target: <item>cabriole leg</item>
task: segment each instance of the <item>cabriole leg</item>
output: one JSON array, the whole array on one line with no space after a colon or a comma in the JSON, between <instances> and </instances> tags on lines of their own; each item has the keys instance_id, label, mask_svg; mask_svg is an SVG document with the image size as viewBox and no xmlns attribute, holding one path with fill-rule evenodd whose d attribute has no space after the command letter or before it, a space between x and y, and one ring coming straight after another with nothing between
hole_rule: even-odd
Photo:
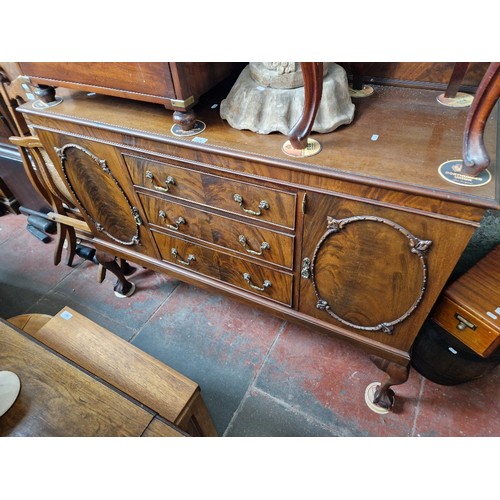
<instances>
[{"instance_id":1,"label":"cabriole leg","mask_svg":"<svg viewBox=\"0 0 500 500\"><path fill-rule=\"evenodd\" d=\"M373 356L369 359L380 369L387 373L387 379L381 383L372 383L367 387L365 395L365 400L370 409L377 413L388 413L394 405L395 399L394 391L390 387L394 385L399 385L404 383L408 380L410 367L409 362L405 365L386 360Z\"/></svg>"},{"instance_id":2,"label":"cabriole leg","mask_svg":"<svg viewBox=\"0 0 500 500\"><path fill-rule=\"evenodd\" d=\"M105 252L100 251L96 251L95 257L98 263L115 275L117 277L117 281L114 287L114 292L116 296L120 298L129 297L135 292L135 284L126 279L121 266L117 262L115 257Z\"/></svg>"}]
</instances>

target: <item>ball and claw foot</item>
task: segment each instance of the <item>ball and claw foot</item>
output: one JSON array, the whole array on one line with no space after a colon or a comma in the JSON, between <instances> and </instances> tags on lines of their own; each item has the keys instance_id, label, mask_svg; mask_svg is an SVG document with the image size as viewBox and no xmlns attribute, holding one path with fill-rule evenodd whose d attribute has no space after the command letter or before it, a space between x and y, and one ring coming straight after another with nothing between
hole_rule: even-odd
<instances>
[{"instance_id":1,"label":"ball and claw foot","mask_svg":"<svg viewBox=\"0 0 500 500\"><path fill-rule=\"evenodd\" d=\"M132 296L135 291L136 287L134 283L132 282L128 282L127 280L127 286L122 286L122 283L118 280L115 285L114 289L114 293L116 297L121 298L126 298Z\"/></svg>"},{"instance_id":2,"label":"ball and claw foot","mask_svg":"<svg viewBox=\"0 0 500 500\"><path fill-rule=\"evenodd\" d=\"M387 374L386 380L382 383L375 382L367 386L365 393L365 401L369 408L373 411L380 414L386 414L394 407L395 399L394 391L390 387L394 385L399 385L407 381L409 374L409 365L404 365L386 360L371 355L370 359L376 366Z\"/></svg>"},{"instance_id":3,"label":"ball and claw foot","mask_svg":"<svg viewBox=\"0 0 500 500\"><path fill-rule=\"evenodd\" d=\"M370 409L376 413L381 414L388 414L394 405L395 401L395 395L393 390L389 389L383 393L380 391L381 385L379 382L373 382L366 387L365 394L365 401L367 405Z\"/></svg>"},{"instance_id":4,"label":"ball and claw foot","mask_svg":"<svg viewBox=\"0 0 500 500\"><path fill-rule=\"evenodd\" d=\"M125 272L129 273L135 271L135 268L128 266L119 264L114 256L102 251L98 250L95 255L96 260L104 269L110 271L118 278L113 290L116 297L123 298L129 297L134 293L136 288L135 284L129 281L125 277ZM103 273L101 281L104 277Z\"/></svg>"}]
</instances>

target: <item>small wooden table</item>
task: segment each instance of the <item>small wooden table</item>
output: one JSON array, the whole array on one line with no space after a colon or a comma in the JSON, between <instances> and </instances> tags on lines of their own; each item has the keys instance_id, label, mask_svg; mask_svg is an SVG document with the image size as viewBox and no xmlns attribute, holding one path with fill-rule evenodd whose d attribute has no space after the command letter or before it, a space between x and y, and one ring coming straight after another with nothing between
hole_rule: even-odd
<instances>
[{"instance_id":1,"label":"small wooden table","mask_svg":"<svg viewBox=\"0 0 500 500\"><path fill-rule=\"evenodd\" d=\"M114 436L156 436L217 435L207 412L201 414L207 419L198 425L198 433L193 431L193 417L200 415L199 406L204 406L198 385L190 380L72 310L66 307L32 336L0 318L0 369L15 372L21 380L21 391L15 403L0 419L0 436L26 436L30 437L49 436L75 437ZM101 349L92 355L92 337L99 340ZM95 367L86 362L86 356L95 360ZM169 383L172 395L165 395L165 388ZM107 371L115 373L116 381L107 375ZM63 328L62 322L71 323L70 327ZM143 390L134 389L134 384L138 387L143 386ZM139 370L143 376L134 377Z\"/></svg>"}]
</instances>

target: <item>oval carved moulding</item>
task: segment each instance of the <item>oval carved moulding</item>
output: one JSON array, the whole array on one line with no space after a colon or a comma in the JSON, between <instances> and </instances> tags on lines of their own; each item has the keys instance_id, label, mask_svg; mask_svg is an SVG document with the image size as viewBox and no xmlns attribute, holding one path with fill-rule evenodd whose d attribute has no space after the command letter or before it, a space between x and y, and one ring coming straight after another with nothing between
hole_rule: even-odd
<instances>
[{"instance_id":1,"label":"oval carved moulding","mask_svg":"<svg viewBox=\"0 0 500 500\"><path fill-rule=\"evenodd\" d=\"M395 326L410 316L421 302L426 289L428 276L426 257L432 241L419 239L400 225L390 220L374 216L354 216L338 220L327 216L327 230L323 235L315 249L310 268L312 282L317 301L317 308L324 311L345 326L364 331L380 331L392 335Z\"/></svg>"},{"instance_id":2,"label":"oval carved moulding","mask_svg":"<svg viewBox=\"0 0 500 500\"><path fill-rule=\"evenodd\" d=\"M116 178L114 177L105 160L99 158L87 149L77 144L69 143L59 148L54 148L61 162L61 167L66 181L73 195L82 209L98 230L117 242L124 245L132 245L139 244L139 227L142 223L137 208L132 205Z\"/></svg>"}]
</instances>

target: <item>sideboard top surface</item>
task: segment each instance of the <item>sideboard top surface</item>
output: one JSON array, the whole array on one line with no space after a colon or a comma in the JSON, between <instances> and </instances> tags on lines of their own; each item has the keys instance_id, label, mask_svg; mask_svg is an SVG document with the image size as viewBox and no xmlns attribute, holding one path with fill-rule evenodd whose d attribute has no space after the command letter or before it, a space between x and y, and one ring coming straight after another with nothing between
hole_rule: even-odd
<instances>
[{"instance_id":1,"label":"sideboard top surface","mask_svg":"<svg viewBox=\"0 0 500 500\"><path fill-rule=\"evenodd\" d=\"M491 159L490 169L493 178L488 184L478 187L460 186L444 180L437 171L442 162L461 158L463 137L468 108L452 108L443 106L436 101L439 91L375 85L375 93L367 98L353 99L356 108L354 122L327 134L311 134L322 144L322 152L309 158L291 158L282 152L282 146L287 138L279 133L264 135L233 129L219 116L219 106L229 89L219 89L205 96L196 109L197 117L206 123L206 130L199 135L188 137L176 137L171 131L173 124L172 114L159 105L82 92L60 90L64 101L57 106L35 109L30 101L20 108L37 122L36 116L82 124L209 152L231 156L248 158L278 167L371 185L384 187L487 208L500 208L495 170L497 142L497 107L492 112L485 129L485 144Z\"/></svg>"}]
</instances>

